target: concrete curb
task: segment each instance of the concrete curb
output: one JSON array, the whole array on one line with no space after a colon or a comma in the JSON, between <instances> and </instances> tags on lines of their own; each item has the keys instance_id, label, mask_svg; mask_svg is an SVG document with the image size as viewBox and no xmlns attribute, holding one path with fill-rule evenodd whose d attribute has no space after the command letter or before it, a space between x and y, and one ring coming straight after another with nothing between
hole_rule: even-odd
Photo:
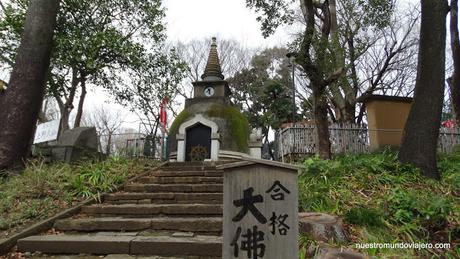
<instances>
[{"instance_id":1,"label":"concrete curb","mask_svg":"<svg viewBox=\"0 0 460 259\"><path fill-rule=\"evenodd\" d=\"M0 242L0 254L5 254L9 252L16 244L17 240L33 235L40 233L47 230L51 228L56 220L72 216L79 212L80 212L82 206L88 205L95 201L93 199L89 199L75 206L64 211L59 213L52 217L37 223L10 237L1 241Z\"/></svg>"},{"instance_id":2,"label":"concrete curb","mask_svg":"<svg viewBox=\"0 0 460 259\"><path fill-rule=\"evenodd\" d=\"M35 224L8 238L0 240L0 255L8 253L16 244L18 240L26 237L38 234L45 231L53 227L55 221L61 219L69 217L74 215L80 212L82 207L91 204L96 201L93 197L82 202L75 206L57 214L50 218L44 220ZM146 172L128 179L127 182L132 182L151 173L152 171L157 170L169 162L164 162L155 167L151 169L146 170ZM115 190L119 190L125 185L121 185L121 186ZM104 197L107 193L103 193L100 197Z\"/></svg>"}]
</instances>

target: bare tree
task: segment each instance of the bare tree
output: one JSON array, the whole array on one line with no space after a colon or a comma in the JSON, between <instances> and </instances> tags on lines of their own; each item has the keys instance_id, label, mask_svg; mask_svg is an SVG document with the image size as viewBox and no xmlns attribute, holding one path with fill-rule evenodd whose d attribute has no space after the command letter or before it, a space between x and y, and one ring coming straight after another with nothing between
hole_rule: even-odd
<instances>
[{"instance_id":1,"label":"bare tree","mask_svg":"<svg viewBox=\"0 0 460 259\"><path fill-rule=\"evenodd\" d=\"M192 82L201 80L201 76L204 71L208 57L210 43L210 39L204 39L200 40L193 40L186 43L178 42L176 49L178 56L188 65L187 74L187 80L183 83L183 88L179 93L184 97L189 99L192 95L192 88L190 83ZM232 77L237 72L250 66L252 55L256 53L256 51L243 46L235 40L223 39L219 39L218 44L218 51L223 74L227 77Z\"/></svg>"},{"instance_id":2,"label":"bare tree","mask_svg":"<svg viewBox=\"0 0 460 259\"><path fill-rule=\"evenodd\" d=\"M52 97L45 97L44 100L44 104L43 102L42 107L39 113L39 117L38 119L39 123L42 123L50 121L59 119L60 115L58 108L57 106L56 108L56 104Z\"/></svg>"},{"instance_id":3,"label":"bare tree","mask_svg":"<svg viewBox=\"0 0 460 259\"><path fill-rule=\"evenodd\" d=\"M359 7L359 1L353 0L344 0L335 5L335 1L330 3L334 10L338 23L330 28L339 27L337 44L343 47L337 49L333 58L335 63L344 67L345 71L339 80L329 86L329 90L330 112L330 116L333 121L354 123L355 122L361 123L365 107L361 106L357 118L355 114L358 102L376 92L384 94L399 95L409 95L412 91L411 83L415 80L416 62L414 57L417 51L418 36L414 34L419 16L418 8L412 8L407 12L402 13L398 10L392 11L391 5L387 6L387 15L392 14L388 21L381 21L377 18L361 14L367 10ZM366 21L370 18L374 21L370 24Z\"/></svg>"},{"instance_id":4,"label":"bare tree","mask_svg":"<svg viewBox=\"0 0 460 259\"><path fill-rule=\"evenodd\" d=\"M140 133L136 130L131 128L125 128L123 127L119 129L117 134L116 134L112 140L113 145L114 149L111 153L115 153L115 152L120 155L127 155L131 154L130 150L128 149L127 148L127 144L129 140L139 139L141 137Z\"/></svg>"},{"instance_id":5,"label":"bare tree","mask_svg":"<svg viewBox=\"0 0 460 259\"><path fill-rule=\"evenodd\" d=\"M403 13L396 11L391 21L388 26L376 32L374 39L360 58L356 60L356 64L352 70L355 71L351 77L356 93L355 103L363 100L373 94L378 93L386 95L401 96L411 96L413 93L417 68L417 62L416 58L418 51L418 29L420 14L420 10L415 6L411 6L408 11ZM365 106L363 105L359 107L359 111L355 121L359 124L363 121Z\"/></svg>"},{"instance_id":6,"label":"bare tree","mask_svg":"<svg viewBox=\"0 0 460 259\"><path fill-rule=\"evenodd\" d=\"M124 122L125 117L120 110L114 111L106 106L102 105L85 112L86 117L82 118L82 125L89 126L94 126L96 129L100 139L101 150L103 142L105 145L105 154L110 156L114 136L121 127Z\"/></svg>"},{"instance_id":7,"label":"bare tree","mask_svg":"<svg viewBox=\"0 0 460 259\"><path fill-rule=\"evenodd\" d=\"M16 165L21 164L28 154L29 150L45 91L46 73L49 67L53 39L54 29L56 25L56 18L59 8L60 0L34 0L29 2L24 29L20 45L11 77L8 90L0 96L0 119L2 126L0 129L0 170L6 168Z\"/></svg>"}]
</instances>

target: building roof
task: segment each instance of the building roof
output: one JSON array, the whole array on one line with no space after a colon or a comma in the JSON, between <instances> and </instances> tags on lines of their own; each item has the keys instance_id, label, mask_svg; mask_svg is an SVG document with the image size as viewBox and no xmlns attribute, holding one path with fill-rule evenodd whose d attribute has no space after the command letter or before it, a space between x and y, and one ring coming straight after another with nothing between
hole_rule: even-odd
<instances>
[{"instance_id":1,"label":"building roof","mask_svg":"<svg viewBox=\"0 0 460 259\"><path fill-rule=\"evenodd\" d=\"M358 101L360 102L367 103L374 101L390 101L394 102L411 103L413 100L413 98L409 97L390 96L383 95L370 95Z\"/></svg>"},{"instance_id":2,"label":"building roof","mask_svg":"<svg viewBox=\"0 0 460 259\"><path fill-rule=\"evenodd\" d=\"M222 72L218 55L216 38L214 37L213 36L211 46L207 63L204 73L201 77L204 81L208 81L223 80L224 76Z\"/></svg>"}]
</instances>

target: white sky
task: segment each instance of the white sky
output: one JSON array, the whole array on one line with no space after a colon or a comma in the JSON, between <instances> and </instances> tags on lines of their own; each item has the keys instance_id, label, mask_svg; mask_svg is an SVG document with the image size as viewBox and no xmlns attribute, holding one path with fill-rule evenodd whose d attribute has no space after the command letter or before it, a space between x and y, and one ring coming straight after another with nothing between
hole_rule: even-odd
<instances>
[{"instance_id":1,"label":"white sky","mask_svg":"<svg viewBox=\"0 0 460 259\"><path fill-rule=\"evenodd\" d=\"M277 45L281 45L286 43L287 34L283 33L282 29L278 30L275 34L267 39L264 39L261 34L260 25L256 20L256 14L251 10L247 8L245 0L164 0L163 5L166 9L167 34L170 40L175 41L177 40L185 42L195 39L211 38L213 36L220 38L231 38L240 42L243 46L252 47L263 47Z\"/></svg>"}]
</instances>

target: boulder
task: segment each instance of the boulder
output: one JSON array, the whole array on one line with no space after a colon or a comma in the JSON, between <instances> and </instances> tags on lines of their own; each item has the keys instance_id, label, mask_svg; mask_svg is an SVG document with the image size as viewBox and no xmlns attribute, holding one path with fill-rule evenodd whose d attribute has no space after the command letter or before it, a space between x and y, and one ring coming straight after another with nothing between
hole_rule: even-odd
<instances>
[{"instance_id":1,"label":"boulder","mask_svg":"<svg viewBox=\"0 0 460 259\"><path fill-rule=\"evenodd\" d=\"M308 248L307 253L307 258L322 259L366 259L371 258L370 256L362 254L350 249L336 248L323 243L318 244L320 245L312 245Z\"/></svg>"},{"instance_id":2,"label":"boulder","mask_svg":"<svg viewBox=\"0 0 460 259\"><path fill-rule=\"evenodd\" d=\"M320 213L305 212L303 213L299 213L299 220L300 224L299 231L302 234L312 238L318 241L328 242L332 240L336 242L340 242L345 243L349 241L344 231L341 219L337 217L328 214Z\"/></svg>"}]
</instances>

